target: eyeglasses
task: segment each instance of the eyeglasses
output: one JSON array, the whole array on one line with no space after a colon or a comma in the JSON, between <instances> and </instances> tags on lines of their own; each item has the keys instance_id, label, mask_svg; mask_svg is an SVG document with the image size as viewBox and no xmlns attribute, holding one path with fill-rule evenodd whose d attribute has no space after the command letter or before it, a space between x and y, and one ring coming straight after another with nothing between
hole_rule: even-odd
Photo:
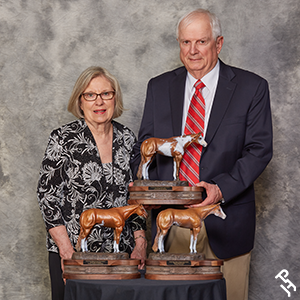
<instances>
[{"instance_id":1,"label":"eyeglasses","mask_svg":"<svg viewBox=\"0 0 300 300\"><path fill-rule=\"evenodd\" d=\"M115 91L109 91L107 92L103 92L99 94L95 93L83 93L81 94L87 102L88 101L95 101L99 95L102 100L109 100L113 99L114 95L115 95Z\"/></svg>"}]
</instances>

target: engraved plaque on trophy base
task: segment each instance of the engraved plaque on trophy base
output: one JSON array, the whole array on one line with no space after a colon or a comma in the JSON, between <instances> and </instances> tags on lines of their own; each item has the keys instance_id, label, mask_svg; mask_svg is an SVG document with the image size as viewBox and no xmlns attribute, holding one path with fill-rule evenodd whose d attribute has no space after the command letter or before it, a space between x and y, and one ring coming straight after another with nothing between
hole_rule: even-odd
<instances>
[{"instance_id":1,"label":"engraved plaque on trophy base","mask_svg":"<svg viewBox=\"0 0 300 300\"><path fill-rule=\"evenodd\" d=\"M130 279L139 278L140 274L138 271L138 266L141 262L140 260L130 259L128 253L102 253L80 252L75 252L72 257L72 259L64 260L64 269L63 278L68 279L76 279L99 280L104 279L109 280Z\"/></svg>"},{"instance_id":2,"label":"engraved plaque on trophy base","mask_svg":"<svg viewBox=\"0 0 300 300\"><path fill-rule=\"evenodd\" d=\"M187 181L164 181L142 180L136 180L131 188L129 186L129 192L130 194L128 202L130 204L158 205L163 205L161 204L170 205L170 204L187 205L194 204L202 202L202 196L203 188L194 186L193 187L189 186Z\"/></svg>"},{"instance_id":3,"label":"engraved plaque on trophy base","mask_svg":"<svg viewBox=\"0 0 300 300\"><path fill-rule=\"evenodd\" d=\"M184 254L162 253L151 253L146 261L146 269L145 278L155 280L203 280L222 279L223 275L220 269L223 264L222 260L205 259L204 255L200 253L192 254Z\"/></svg>"}]
</instances>

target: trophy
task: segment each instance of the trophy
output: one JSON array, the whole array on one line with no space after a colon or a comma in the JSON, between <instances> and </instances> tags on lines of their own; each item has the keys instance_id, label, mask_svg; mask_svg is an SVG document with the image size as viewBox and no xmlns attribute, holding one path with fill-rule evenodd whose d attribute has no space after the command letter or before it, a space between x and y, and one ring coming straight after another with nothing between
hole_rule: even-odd
<instances>
[{"instance_id":1,"label":"trophy","mask_svg":"<svg viewBox=\"0 0 300 300\"><path fill-rule=\"evenodd\" d=\"M194 187L189 186L187 181L179 181L179 170L181 161L185 150L190 144L195 143L200 144L205 147L207 144L204 140L200 131L199 133L168 138L164 139L160 138L150 138L145 140L141 145L140 151L141 153L141 160L137 174L138 180L134 181L133 186L129 187L130 197L128 203L133 204L158 205L168 205L172 204L179 205L188 205L198 203L202 201L202 194L203 188L192 186ZM149 180L148 169L156 154L160 154L166 156L173 157L173 181L161 181Z\"/></svg>"},{"instance_id":2,"label":"trophy","mask_svg":"<svg viewBox=\"0 0 300 300\"><path fill-rule=\"evenodd\" d=\"M76 247L77 252L73 252L72 259L63 259L64 267L63 278L68 279L81 279L94 280L109 279L113 280L122 279L132 279L139 278L138 266L141 262L141 260L135 259L130 259L128 253L120 253L119 246L120 236L125 224L125 222L132 214L136 214L145 218L147 218L147 213L142 204L115 207L108 209L100 209L94 208L86 210L80 215L80 232ZM114 229L114 253L98 253L88 252L87 245L87 237L95 224L99 224L102 226L109 227Z\"/></svg>"},{"instance_id":3,"label":"trophy","mask_svg":"<svg viewBox=\"0 0 300 300\"><path fill-rule=\"evenodd\" d=\"M206 260L203 253L197 253L196 249L197 237L201 229L202 222L208 215L212 214L225 220L226 216L219 205L219 203L197 208L179 209L169 208L161 211L158 215L156 221L157 231L152 250L159 253L150 253L149 257L146 261L146 269L145 278L156 280L202 280L219 279L224 278L220 268L223 264L223 260ZM202 196L203 188L193 186L189 186L187 181L180 181L179 176L180 164L186 148L192 143L196 143L206 147L207 145L203 138L201 132L197 133L164 139L160 138L150 138L145 140L140 146L141 160L137 174L138 180L134 181L133 186L129 187L129 204L160 205L174 205L185 206L202 202ZM174 224L178 226L190 229L190 254L165 253L164 248L164 239L170 228ZM156 154L173 157L173 181L157 181L149 180L148 169Z\"/></svg>"}]
</instances>

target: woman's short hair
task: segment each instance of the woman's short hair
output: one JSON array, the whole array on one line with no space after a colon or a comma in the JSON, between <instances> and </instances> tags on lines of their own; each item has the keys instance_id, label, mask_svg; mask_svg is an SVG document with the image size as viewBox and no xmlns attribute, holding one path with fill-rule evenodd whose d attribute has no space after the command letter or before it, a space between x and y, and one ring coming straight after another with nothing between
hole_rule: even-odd
<instances>
[{"instance_id":1,"label":"woman's short hair","mask_svg":"<svg viewBox=\"0 0 300 300\"><path fill-rule=\"evenodd\" d=\"M122 115L124 110L121 90L118 82L116 78L112 75L104 68L96 66L91 66L81 73L74 86L68 105L68 111L72 113L75 117L80 118L84 118L84 114L80 106L81 102L81 96L90 83L93 78L100 77L104 77L110 82L112 87L115 92L115 104L114 113L112 119L116 118Z\"/></svg>"},{"instance_id":2,"label":"woman's short hair","mask_svg":"<svg viewBox=\"0 0 300 300\"><path fill-rule=\"evenodd\" d=\"M213 37L215 40L220 36L222 36L222 30L220 21L216 15L207 10L203 9L196 9L186 14L179 20L177 24L176 34L177 40L179 37L179 27L184 24L186 26L188 26L195 18L196 17L202 14L206 15L210 18L210 22L212 30Z\"/></svg>"}]
</instances>

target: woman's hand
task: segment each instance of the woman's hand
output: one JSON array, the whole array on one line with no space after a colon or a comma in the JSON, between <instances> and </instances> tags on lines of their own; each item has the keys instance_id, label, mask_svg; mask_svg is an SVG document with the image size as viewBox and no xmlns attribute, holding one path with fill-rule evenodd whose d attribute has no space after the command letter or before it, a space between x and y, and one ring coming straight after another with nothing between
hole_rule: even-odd
<instances>
[{"instance_id":1,"label":"woman's hand","mask_svg":"<svg viewBox=\"0 0 300 300\"><path fill-rule=\"evenodd\" d=\"M63 260L66 259L71 259L74 252L75 252L72 246L65 226L61 225L50 229L49 232L55 243L58 246L59 250L59 254L61 258L61 267L63 273L64 271L64 267Z\"/></svg>"},{"instance_id":2,"label":"woman's hand","mask_svg":"<svg viewBox=\"0 0 300 300\"><path fill-rule=\"evenodd\" d=\"M147 245L147 241L146 239L144 230L139 230L134 232L135 244L135 246L132 253L131 254L131 258L133 259L137 259L141 260L141 264L138 267L138 269L143 269L145 265Z\"/></svg>"}]
</instances>

